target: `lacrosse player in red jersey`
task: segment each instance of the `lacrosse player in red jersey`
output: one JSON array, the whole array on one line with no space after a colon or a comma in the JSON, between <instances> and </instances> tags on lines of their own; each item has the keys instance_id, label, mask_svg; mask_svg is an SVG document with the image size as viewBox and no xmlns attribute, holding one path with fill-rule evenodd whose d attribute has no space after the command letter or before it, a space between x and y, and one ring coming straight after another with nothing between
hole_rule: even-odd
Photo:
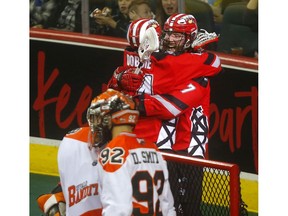
<instances>
[{"instance_id":1,"label":"lacrosse player in red jersey","mask_svg":"<svg viewBox=\"0 0 288 216\"><path fill-rule=\"evenodd\" d=\"M208 43L214 42L218 40L216 33L209 33L204 30L198 31L196 20L190 15L182 14L174 14L167 19L164 25L161 43L161 51L175 55L184 62L187 61L190 67L183 64L181 68L177 73L180 77L184 73L190 73L183 68L190 69L192 74L198 71L202 76L192 79L202 86L198 87L193 83L184 84L185 88L175 91L171 94L156 98L161 104L165 104L169 108L171 112L180 113L176 109L183 110L177 119L175 141L171 148L178 154L181 154L199 158L206 158L206 147L208 142L209 126L210 88L209 78L212 74L206 73L209 71L218 74L222 69L219 58L215 54L204 51L204 46ZM177 168L174 163L168 166L173 171L171 176L170 184L173 185L172 190L175 200L175 206L179 215L201 215L201 211L200 207L201 201L203 172L201 168L183 165ZM147 99L154 96L143 97L143 109L147 113L155 113L153 106L154 102L150 106ZM177 67L176 63L172 63L171 68L175 65ZM178 182L178 184L173 184L173 182Z\"/></svg>"},{"instance_id":2,"label":"lacrosse player in red jersey","mask_svg":"<svg viewBox=\"0 0 288 216\"><path fill-rule=\"evenodd\" d=\"M214 33L209 33L204 30L198 31L196 19L192 15L182 14L174 14L166 20L160 42L160 52L156 52L151 55L150 64L150 69L142 68L144 78L142 82L137 84L136 80L135 69L128 69L118 77L118 83L123 91L132 94L137 102L141 117L134 131L138 135L148 138L157 143L158 148L163 151L171 150L177 153L201 158L205 158L206 152L206 146L208 142L209 122L210 88L209 77L214 76L219 73L222 69L218 55L204 51L205 45L218 40L218 36ZM196 208L187 202L180 205L176 198L175 203L185 215L199 215L199 196L197 201L195 201ZM202 171L196 170L200 177L190 184L198 185L192 189L188 187L188 190L192 191L201 187ZM137 30L127 31L136 34L133 38L137 38ZM173 191L177 198L179 189ZM182 179L187 179L184 175Z\"/></svg>"},{"instance_id":3,"label":"lacrosse player in red jersey","mask_svg":"<svg viewBox=\"0 0 288 216\"><path fill-rule=\"evenodd\" d=\"M135 21L130 24L127 36L128 42L134 51L128 52L127 49L124 53L124 66L117 68L108 85L109 87L118 89L135 96L134 98L139 102L138 107L140 111L140 117L139 122L135 128L134 132L157 143L160 149L171 149L175 142L175 134L176 118L192 107L198 107L202 99L206 97L209 105L209 96L210 88L207 84L206 76L214 76L222 70L219 57L211 53L203 52L190 52L194 49L191 48L192 42L198 50L200 43L194 43L197 41L198 29L195 18L191 15L182 14L178 19L179 23L177 27L177 32L170 36L179 36L176 46L176 42L169 44L167 39L165 39L164 34L171 34L171 31L164 29L160 47L162 51L155 52L142 64L141 73L135 73L135 66L138 66L141 61L141 52L135 52L143 41L145 42L145 31L150 28L155 28L158 37L160 32L160 27L155 20L142 19ZM154 40L155 36L152 41L147 40L148 49L151 44L159 42ZM131 55L137 64L132 65L128 59L132 59ZM207 109L203 111L207 115L208 111ZM174 45L178 49L172 50ZM218 39L215 36L213 40ZM168 24L163 27L167 28ZM173 50L174 54L170 54ZM178 44L180 41L182 45ZM152 25L147 23L153 23Z\"/></svg>"},{"instance_id":4,"label":"lacrosse player in red jersey","mask_svg":"<svg viewBox=\"0 0 288 216\"><path fill-rule=\"evenodd\" d=\"M167 166L165 161L154 143L138 137L133 133L133 129L137 123L139 115L134 102L131 96L125 95L113 89L109 89L92 100L91 105L88 109L87 114L88 123L90 127L92 137L96 137L94 144L101 150L98 159L97 172L101 202L103 206L102 216L121 215L133 216L148 215L152 215L175 216L174 202L169 183ZM111 141L107 143L101 139L104 137L112 137Z\"/></svg>"}]
</instances>

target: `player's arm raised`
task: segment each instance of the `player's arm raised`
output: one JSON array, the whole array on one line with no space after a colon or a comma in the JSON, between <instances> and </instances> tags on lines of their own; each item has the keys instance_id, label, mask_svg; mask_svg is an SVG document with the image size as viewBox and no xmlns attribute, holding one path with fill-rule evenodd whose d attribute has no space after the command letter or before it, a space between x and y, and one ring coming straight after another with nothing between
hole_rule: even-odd
<instances>
[{"instance_id":1,"label":"player's arm raised","mask_svg":"<svg viewBox=\"0 0 288 216\"><path fill-rule=\"evenodd\" d=\"M177 117L191 107L198 103L205 94L206 90L206 87L193 80L189 80L184 84L180 85L172 91L166 94L150 95L145 93L134 97L141 115L146 116L156 117L162 119L171 119Z\"/></svg>"}]
</instances>

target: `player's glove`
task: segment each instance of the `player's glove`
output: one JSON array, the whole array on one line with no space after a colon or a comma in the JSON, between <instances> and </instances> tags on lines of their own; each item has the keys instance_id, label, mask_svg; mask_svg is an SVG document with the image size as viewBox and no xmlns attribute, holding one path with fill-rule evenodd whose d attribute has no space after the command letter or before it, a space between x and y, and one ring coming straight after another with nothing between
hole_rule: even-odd
<instances>
[{"instance_id":1,"label":"player's glove","mask_svg":"<svg viewBox=\"0 0 288 216\"><path fill-rule=\"evenodd\" d=\"M41 195L37 198L37 202L40 209L41 209L45 216L62 216L66 215L66 205L64 197L63 192L57 192L59 193L51 194L45 194Z\"/></svg>"},{"instance_id":2,"label":"player's glove","mask_svg":"<svg viewBox=\"0 0 288 216\"><path fill-rule=\"evenodd\" d=\"M121 91L120 87L118 85L118 81L120 74L130 68L132 67L124 66L120 66L118 67L117 67L113 74L112 78L109 81L107 85L107 88L111 88L115 90Z\"/></svg>"},{"instance_id":3,"label":"player's glove","mask_svg":"<svg viewBox=\"0 0 288 216\"><path fill-rule=\"evenodd\" d=\"M215 32L211 33L208 33L205 29L201 29L198 33L195 40L193 42L191 46L194 52L195 51L200 51L204 49L208 44L215 42L217 42L219 38L219 34L218 36Z\"/></svg>"},{"instance_id":4,"label":"player's glove","mask_svg":"<svg viewBox=\"0 0 288 216\"><path fill-rule=\"evenodd\" d=\"M66 204L64 196L62 190L61 184L59 184L50 192L52 193L49 193L41 195L37 198L37 202L39 207L44 214L46 216L65 216L66 214Z\"/></svg>"},{"instance_id":5,"label":"player's glove","mask_svg":"<svg viewBox=\"0 0 288 216\"><path fill-rule=\"evenodd\" d=\"M144 75L143 71L140 70L140 72L136 74L135 72L136 68L130 68L126 70L118 75L117 79L118 81L118 85L123 92L132 96L133 96L138 93L137 92L143 81Z\"/></svg>"}]
</instances>

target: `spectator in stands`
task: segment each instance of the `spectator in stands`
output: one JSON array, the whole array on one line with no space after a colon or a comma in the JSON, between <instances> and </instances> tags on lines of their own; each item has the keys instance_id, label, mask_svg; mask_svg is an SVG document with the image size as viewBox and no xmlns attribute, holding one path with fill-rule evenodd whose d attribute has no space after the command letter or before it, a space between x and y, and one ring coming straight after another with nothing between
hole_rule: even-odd
<instances>
[{"instance_id":1,"label":"spectator in stands","mask_svg":"<svg viewBox=\"0 0 288 216\"><path fill-rule=\"evenodd\" d=\"M244 12L243 19L243 23L247 25L250 25L253 31L258 31L258 0L250 0L247 4Z\"/></svg>"},{"instance_id":2,"label":"spectator in stands","mask_svg":"<svg viewBox=\"0 0 288 216\"><path fill-rule=\"evenodd\" d=\"M164 26L164 22L165 22L167 18L173 14L178 12L178 0L157 0L156 14L156 18L155 18L162 28Z\"/></svg>"},{"instance_id":3,"label":"spectator in stands","mask_svg":"<svg viewBox=\"0 0 288 216\"><path fill-rule=\"evenodd\" d=\"M209 4L212 9L214 18L215 27L215 31L218 35L220 33L222 24L224 11L229 4L239 2L244 2L248 0L199 0Z\"/></svg>"},{"instance_id":4,"label":"spectator in stands","mask_svg":"<svg viewBox=\"0 0 288 216\"><path fill-rule=\"evenodd\" d=\"M222 0L221 7L221 11L223 15L225 10L230 4L239 3L237 2L242 2L246 3L250 0Z\"/></svg>"},{"instance_id":5,"label":"spectator in stands","mask_svg":"<svg viewBox=\"0 0 288 216\"><path fill-rule=\"evenodd\" d=\"M186 15L187 14L192 14L197 20L199 30L200 29L204 29L209 32L214 32L215 30L215 25L213 16L213 12L211 8L208 3L200 1L201 0L185 0L185 4L184 6ZM156 18L155 18L161 26L162 28L166 19L170 16L176 13L180 12L178 6L178 0L157 0ZM211 44L206 48L210 50L215 50L216 48L216 44Z\"/></svg>"},{"instance_id":6,"label":"spectator in stands","mask_svg":"<svg viewBox=\"0 0 288 216\"><path fill-rule=\"evenodd\" d=\"M258 35L258 0L250 0L247 5L245 11L244 9L243 19L243 23L248 26L250 27L251 31L257 33L257 37ZM258 45L256 50L255 48L254 57L257 58L258 58Z\"/></svg>"},{"instance_id":7,"label":"spectator in stands","mask_svg":"<svg viewBox=\"0 0 288 216\"><path fill-rule=\"evenodd\" d=\"M103 33L102 31L101 34L118 37L126 38L128 27L130 23L130 19L128 13L128 9L133 0L118 0L118 10L117 10L115 15L103 15L102 13L98 13L94 14L94 21L98 24L106 27L106 29Z\"/></svg>"},{"instance_id":8,"label":"spectator in stands","mask_svg":"<svg viewBox=\"0 0 288 216\"><path fill-rule=\"evenodd\" d=\"M63 9L59 16L55 26L51 27L50 29L66 31L77 32L82 32L82 27L81 0L64 0L66 1L66 3L63 7ZM104 0L89 0L89 8L103 7L106 5L105 4Z\"/></svg>"},{"instance_id":9,"label":"spectator in stands","mask_svg":"<svg viewBox=\"0 0 288 216\"><path fill-rule=\"evenodd\" d=\"M141 18L154 19L155 17L154 13L153 13L152 9L148 0L134 0L131 4L128 9L128 13L131 21L134 21Z\"/></svg>"},{"instance_id":10,"label":"spectator in stands","mask_svg":"<svg viewBox=\"0 0 288 216\"><path fill-rule=\"evenodd\" d=\"M200 1L201 0L196 0L188 1L190 0L185 0L185 9L186 13L191 14L197 19L198 28L200 29L204 29L209 32L214 32L215 30L215 26L214 15L213 11L211 7L208 3Z\"/></svg>"},{"instance_id":11,"label":"spectator in stands","mask_svg":"<svg viewBox=\"0 0 288 216\"><path fill-rule=\"evenodd\" d=\"M80 6L81 4L81 0L68 0L67 3L64 8L59 17L55 26L49 29L68 31L72 31L81 32L81 10Z\"/></svg>"},{"instance_id":12,"label":"spectator in stands","mask_svg":"<svg viewBox=\"0 0 288 216\"><path fill-rule=\"evenodd\" d=\"M59 16L65 5L67 0L30 0L30 27L37 28L46 28L51 27L56 25L57 19Z\"/></svg>"},{"instance_id":13,"label":"spectator in stands","mask_svg":"<svg viewBox=\"0 0 288 216\"><path fill-rule=\"evenodd\" d=\"M220 31L223 18L222 7L222 1L224 0L200 0L202 1L209 4L212 9L213 13L214 20L215 26L215 31L218 35Z\"/></svg>"},{"instance_id":14,"label":"spectator in stands","mask_svg":"<svg viewBox=\"0 0 288 216\"><path fill-rule=\"evenodd\" d=\"M249 57L257 57L258 51L258 14L257 9L249 11L247 7L251 7L252 3L255 4L254 0L248 4L245 2L238 2L229 4L224 11L223 22L221 30L220 35L217 51L232 54L241 55ZM250 18L253 13L253 19ZM246 21L249 20L249 22Z\"/></svg>"}]
</instances>

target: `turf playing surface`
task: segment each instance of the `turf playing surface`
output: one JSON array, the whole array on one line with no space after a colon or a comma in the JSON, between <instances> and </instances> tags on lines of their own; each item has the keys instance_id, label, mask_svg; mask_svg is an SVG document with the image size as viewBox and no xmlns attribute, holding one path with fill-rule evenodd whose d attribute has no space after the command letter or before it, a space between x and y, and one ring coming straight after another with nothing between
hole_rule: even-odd
<instances>
[{"instance_id":1,"label":"turf playing surface","mask_svg":"<svg viewBox=\"0 0 288 216\"><path fill-rule=\"evenodd\" d=\"M59 181L59 177L55 176L42 175L38 174L34 174L30 173L30 216L41 216L42 214L37 204L36 200L38 196L44 193L48 193L49 192L56 186ZM249 215L247 216L258 216L258 214L256 213L249 212Z\"/></svg>"},{"instance_id":2,"label":"turf playing surface","mask_svg":"<svg viewBox=\"0 0 288 216\"><path fill-rule=\"evenodd\" d=\"M43 175L35 174L31 174L30 172L30 216L41 216L42 214L40 210L36 201L37 197L42 194L50 192L57 184L59 181L59 177Z\"/></svg>"}]
</instances>

